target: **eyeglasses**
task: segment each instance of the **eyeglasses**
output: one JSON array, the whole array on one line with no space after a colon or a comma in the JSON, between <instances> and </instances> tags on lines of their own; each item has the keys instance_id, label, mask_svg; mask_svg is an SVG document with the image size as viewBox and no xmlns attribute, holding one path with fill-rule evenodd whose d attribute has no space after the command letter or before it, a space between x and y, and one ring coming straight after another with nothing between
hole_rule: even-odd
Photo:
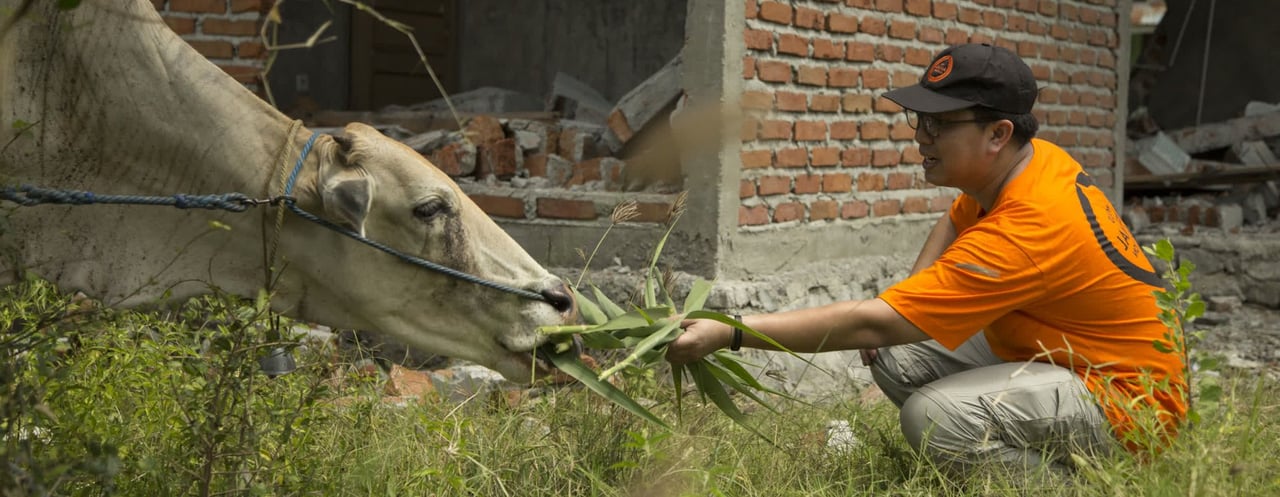
<instances>
[{"instance_id":1,"label":"eyeglasses","mask_svg":"<svg viewBox=\"0 0 1280 497\"><path fill-rule=\"evenodd\" d=\"M981 119L947 120L940 119L936 115L909 111L907 114L907 121L909 126L913 129L922 129L930 137L935 138L939 136L943 127L955 124L968 123L980 123L989 121Z\"/></svg>"}]
</instances>

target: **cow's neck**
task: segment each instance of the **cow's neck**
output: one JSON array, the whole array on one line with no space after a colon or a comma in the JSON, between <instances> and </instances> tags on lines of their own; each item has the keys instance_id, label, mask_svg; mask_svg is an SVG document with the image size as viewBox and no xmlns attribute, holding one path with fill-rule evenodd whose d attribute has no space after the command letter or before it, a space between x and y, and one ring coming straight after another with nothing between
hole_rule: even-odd
<instances>
[{"instance_id":1,"label":"cow's neck","mask_svg":"<svg viewBox=\"0 0 1280 497\"><path fill-rule=\"evenodd\" d=\"M30 131L0 155L5 180L106 193L163 195L239 192L254 196L266 195L271 176L281 167L276 154L287 138L297 145L307 137L302 129L290 137L291 122L182 42L156 15L150 2L87 2L69 13L57 13L54 2L36 2L32 23L40 26L11 33L1 46L21 48L0 58L0 71L14 75L0 78L0 100L14 104L2 116L37 124ZM202 292L207 281L236 293L250 293L262 284L262 214L184 211L163 207L84 207L26 208L12 216L11 227L19 236L19 264L59 283L128 305L145 302L168 290L180 296ZM228 231L210 227L213 220L232 228ZM10 6L11 0L0 0L0 7Z\"/></svg>"}]
</instances>

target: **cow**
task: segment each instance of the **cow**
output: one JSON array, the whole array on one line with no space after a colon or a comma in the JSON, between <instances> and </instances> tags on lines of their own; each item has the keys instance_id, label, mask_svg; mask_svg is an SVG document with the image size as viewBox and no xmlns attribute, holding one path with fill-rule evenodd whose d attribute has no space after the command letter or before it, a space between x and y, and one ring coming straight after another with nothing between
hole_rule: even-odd
<instances>
[{"instance_id":1,"label":"cow","mask_svg":"<svg viewBox=\"0 0 1280 497\"><path fill-rule=\"evenodd\" d=\"M148 0L97 0L64 11L53 1L0 0L0 187L12 192L24 185L118 195L204 195L234 192L277 203L242 212L135 205L16 205L14 201L0 202L0 285L9 285L31 272L60 286L123 307L151 304L164 295L176 301L217 289L249 297L270 286L273 309L287 316L340 328L377 331L424 351L476 362L520 383L530 380L537 349L547 341L536 328L574 321L576 312L569 288L524 251L448 177L418 153L363 124L348 124L340 134L316 136L300 166L290 196L294 205L331 225L309 222L289 212L277 226L284 182L314 134L288 118L196 52L167 26ZM456 270L515 291L503 291L427 270L352 239L354 233L407 255Z\"/></svg>"}]
</instances>

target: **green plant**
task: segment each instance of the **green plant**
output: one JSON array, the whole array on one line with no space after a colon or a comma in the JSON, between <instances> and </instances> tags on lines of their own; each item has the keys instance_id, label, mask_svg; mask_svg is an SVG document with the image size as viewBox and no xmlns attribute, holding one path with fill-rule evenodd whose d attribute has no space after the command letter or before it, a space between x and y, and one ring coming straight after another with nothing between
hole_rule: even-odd
<instances>
[{"instance_id":1,"label":"green plant","mask_svg":"<svg viewBox=\"0 0 1280 497\"><path fill-rule=\"evenodd\" d=\"M780 350L790 352L773 340L725 314L703 309L713 283L700 279L696 280L678 308L675 298L657 266L662 250L683 210L687 191L676 198L666 222L667 229L656 245L644 278L640 305L630 304L629 311L611 300L596 285L588 285L594 301L580 288L581 278L574 290L585 324L542 327L540 331L551 336L559 346L549 357L558 368L577 379L590 389L631 412L662 427L669 427L666 423L606 380L622 371L648 372L662 363L666 346L684 331L679 325L683 319L711 319L727 324L759 338ZM762 384L744 367L739 357L732 353L718 351L691 364L671 367L677 410L679 414L686 373L704 400L709 400L737 423L763 436L751 426L730 395L731 389L772 411L773 407L764 399L763 394L785 395ZM582 364L570 344L576 335L588 349L626 352L621 359L597 374ZM634 209L632 204L624 202L615 208L610 227L629 220ZM585 276L600 244L586 258Z\"/></svg>"},{"instance_id":2,"label":"green plant","mask_svg":"<svg viewBox=\"0 0 1280 497\"><path fill-rule=\"evenodd\" d=\"M1160 275L1170 286L1153 292L1160 310L1159 319L1168 329L1162 340L1153 340L1153 346L1160 352L1180 355L1188 389L1179 393L1184 396L1187 407L1187 419L1193 425L1200 423L1202 419L1201 411L1195 400L1210 403L1216 403L1221 396L1222 388L1207 375L1199 374L1205 371L1218 371L1221 361L1197 347L1205 337L1206 330L1193 328L1192 323L1204 314L1205 304L1200 295L1192 290L1189 276L1195 269L1195 264L1178 256L1171 242L1165 238L1152 245L1143 247L1146 253L1165 263L1165 269Z\"/></svg>"}]
</instances>

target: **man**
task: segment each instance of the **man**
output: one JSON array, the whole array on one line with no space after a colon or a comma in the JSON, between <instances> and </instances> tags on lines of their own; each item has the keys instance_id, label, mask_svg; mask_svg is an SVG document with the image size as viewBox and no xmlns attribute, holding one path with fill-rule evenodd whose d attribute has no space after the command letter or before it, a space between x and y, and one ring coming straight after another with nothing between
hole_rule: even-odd
<instances>
[{"instance_id":1,"label":"man","mask_svg":"<svg viewBox=\"0 0 1280 497\"><path fill-rule=\"evenodd\" d=\"M930 232L908 278L871 300L841 302L814 308L744 317L742 322L796 352L861 349L879 387L900 409L901 427L910 446L953 471L991 462L1014 470L1067 469L1070 453L1106 451L1114 434L1134 448L1166 437L1185 413L1183 367L1179 355L1157 352L1152 341L1164 341L1153 292L1163 284L1105 196L1076 161L1055 145L1034 137L1038 126L1031 112L1038 93L1030 68L1010 51L981 43L946 48L935 58L917 85L888 92L885 96L909 110L927 181L963 192ZM770 347L758 339L711 320L686 320L684 333L668 347L670 362L686 363L722 347ZM1141 422L1164 433L1133 429Z\"/></svg>"}]
</instances>

